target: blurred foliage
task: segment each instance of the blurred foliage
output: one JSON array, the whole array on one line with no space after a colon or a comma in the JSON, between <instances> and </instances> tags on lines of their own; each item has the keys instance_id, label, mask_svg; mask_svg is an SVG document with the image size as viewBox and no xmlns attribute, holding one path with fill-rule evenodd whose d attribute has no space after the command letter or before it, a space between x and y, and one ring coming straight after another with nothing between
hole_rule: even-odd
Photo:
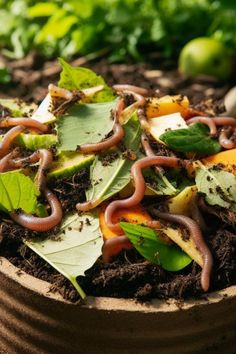
<instances>
[{"instance_id":1,"label":"blurred foliage","mask_svg":"<svg viewBox=\"0 0 236 354\"><path fill-rule=\"evenodd\" d=\"M161 50L165 57L177 55L181 47L192 38L208 35L218 38L232 48L236 54L236 3L232 0L119 0L66 0L44 1L40 2L31 0L0 0L0 49L4 55L13 58L21 58L33 48L45 57L50 58L57 56L69 58L75 55L87 55L107 48L111 61L125 60L129 58L140 60L148 53Z\"/></svg>"}]
</instances>

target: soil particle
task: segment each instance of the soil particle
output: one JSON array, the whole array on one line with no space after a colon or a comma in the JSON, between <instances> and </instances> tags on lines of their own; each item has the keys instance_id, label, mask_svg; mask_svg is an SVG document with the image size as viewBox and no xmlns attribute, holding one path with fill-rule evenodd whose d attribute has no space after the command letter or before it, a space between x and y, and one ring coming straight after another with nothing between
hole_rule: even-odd
<instances>
[{"instance_id":1,"label":"soil particle","mask_svg":"<svg viewBox=\"0 0 236 354\"><path fill-rule=\"evenodd\" d=\"M65 213L73 210L78 202L85 202L85 190L89 188L90 185L89 170L85 168L80 171L71 177L65 177L58 179L56 179L50 182L49 186L56 195L61 202L63 210Z\"/></svg>"},{"instance_id":2,"label":"soil particle","mask_svg":"<svg viewBox=\"0 0 236 354\"><path fill-rule=\"evenodd\" d=\"M110 85L122 83L132 84L144 87L150 90L150 94L159 96L167 94L174 95L178 94L187 95L191 103L196 109L205 110L210 114L215 113L220 113L225 110L222 99L225 94L235 82L224 83L207 76L200 76L194 79L188 79L179 74L177 70L173 68L175 63L156 59L149 63L127 64L111 64L104 58L94 61L90 61L82 57L72 61L72 66L85 66L91 68L105 79ZM61 68L58 61L45 61L34 52L31 52L25 59L19 60L8 61L8 66L11 71L13 81L6 88L2 94L5 97L18 97L28 101L40 102L46 96L48 84L57 82Z\"/></svg>"}]
</instances>

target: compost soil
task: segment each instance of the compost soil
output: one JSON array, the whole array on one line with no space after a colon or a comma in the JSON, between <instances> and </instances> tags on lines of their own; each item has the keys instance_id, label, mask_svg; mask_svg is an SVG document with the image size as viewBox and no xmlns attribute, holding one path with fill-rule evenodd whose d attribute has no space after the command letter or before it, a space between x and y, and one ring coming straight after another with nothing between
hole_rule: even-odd
<instances>
[{"instance_id":1,"label":"compost soil","mask_svg":"<svg viewBox=\"0 0 236 354\"><path fill-rule=\"evenodd\" d=\"M181 272L175 273L167 272L143 259L135 250L122 252L111 264L105 264L99 261L90 269L86 273L86 277L78 277L79 283L87 295L130 298L134 298L144 301L153 298L165 299L172 297L179 299L203 296L200 281L201 268L194 262ZM91 68L104 77L109 84L120 83L129 83L145 87L157 95L170 94L182 94L188 96L193 106L210 114L216 114L224 111L223 98L228 89L235 84L235 79L227 83L223 83L206 76L199 77L194 80L187 79L180 75L171 62L165 61L135 64L109 64L105 59L89 62L84 58L79 58L72 63L76 65L83 65ZM31 232L7 219L2 213L0 231L0 255L8 259L19 268L19 277L22 270L38 278L50 282L52 291L59 291L64 298L70 301L75 302L79 300L79 295L68 280L66 279L41 258L22 243L22 238L38 237L37 233ZM222 210L204 210L207 219L214 226L209 232L206 240L211 248L214 258L214 270L211 283L211 291L223 288L236 283L236 234L232 217L222 216ZM24 60L12 61L8 65L12 73L13 81L10 86L4 87L4 97L16 97L28 101L40 102L46 96L48 84L58 80L60 68L56 61L44 62L34 53L30 53ZM88 172L86 169L71 177L57 180L51 187L61 201L64 213L74 209L76 203L84 201L84 192L89 183ZM57 229L45 236L56 237ZM164 155L169 153L164 151Z\"/></svg>"}]
</instances>

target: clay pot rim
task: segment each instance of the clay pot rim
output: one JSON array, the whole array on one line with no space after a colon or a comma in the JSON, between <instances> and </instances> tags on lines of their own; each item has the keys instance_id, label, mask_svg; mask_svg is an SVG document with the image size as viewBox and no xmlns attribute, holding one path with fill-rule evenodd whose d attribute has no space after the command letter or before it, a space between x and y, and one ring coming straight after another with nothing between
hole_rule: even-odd
<instances>
[{"instance_id":1,"label":"clay pot rim","mask_svg":"<svg viewBox=\"0 0 236 354\"><path fill-rule=\"evenodd\" d=\"M140 303L132 299L125 299L102 297L96 297L88 296L86 299L75 304L66 300L57 292L51 292L51 284L47 282L30 275L16 267L5 258L0 256L0 272L4 274L10 280L15 282L26 289L43 297L72 306L76 306L93 309L110 311L147 312L171 312L178 311L180 307L178 301L171 299L167 301L155 299L148 303ZM194 307L204 306L222 301L231 298L236 297L236 284L225 289L207 294L201 299L197 300L191 299L181 302L181 310L186 310Z\"/></svg>"}]
</instances>

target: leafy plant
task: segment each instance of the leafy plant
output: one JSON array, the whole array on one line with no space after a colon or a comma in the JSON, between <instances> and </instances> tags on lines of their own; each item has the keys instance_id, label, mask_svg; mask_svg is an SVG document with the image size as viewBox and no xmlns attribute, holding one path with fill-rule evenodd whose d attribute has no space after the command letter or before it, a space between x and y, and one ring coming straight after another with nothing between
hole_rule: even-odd
<instances>
[{"instance_id":1,"label":"leafy plant","mask_svg":"<svg viewBox=\"0 0 236 354\"><path fill-rule=\"evenodd\" d=\"M150 53L158 50L162 52L164 56L178 55L180 48L191 39L201 36L209 35L217 38L224 42L236 52L236 41L234 21L236 11L234 2L227 2L216 0L196 0L191 2L187 0L176 1L168 0L146 0L142 1L134 0L82 0L78 1L72 0L64 1L60 0L35 2L34 0L9 0L0 2L0 20L1 24L0 35L1 44L4 54L10 57L18 58L22 57L32 49L36 49L41 54L46 57L54 57L59 55L68 58L74 55L86 55L98 52L102 49L108 49L110 60L115 61L131 58L138 60L142 59Z\"/></svg>"},{"instance_id":2,"label":"leafy plant","mask_svg":"<svg viewBox=\"0 0 236 354\"><path fill-rule=\"evenodd\" d=\"M217 140L210 137L209 134L209 129L201 123L197 123L190 126L186 129L180 129L168 131L160 136L160 140L166 143L169 147L175 151L184 152L195 152L199 154L213 154L218 152L221 150L221 146Z\"/></svg>"},{"instance_id":3,"label":"leafy plant","mask_svg":"<svg viewBox=\"0 0 236 354\"><path fill-rule=\"evenodd\" d=\"M137 250L143 257L152 262L159 265L166 270L171 271L178 271L184 268L192 262L192 259L178 247L174 245L170 245L164 242L158 235L158 231L154 231L154 230L147 227L135 224L131 224L126 222L120 222L120 225L127 236Z\"/></svg>"}]
</instances>

